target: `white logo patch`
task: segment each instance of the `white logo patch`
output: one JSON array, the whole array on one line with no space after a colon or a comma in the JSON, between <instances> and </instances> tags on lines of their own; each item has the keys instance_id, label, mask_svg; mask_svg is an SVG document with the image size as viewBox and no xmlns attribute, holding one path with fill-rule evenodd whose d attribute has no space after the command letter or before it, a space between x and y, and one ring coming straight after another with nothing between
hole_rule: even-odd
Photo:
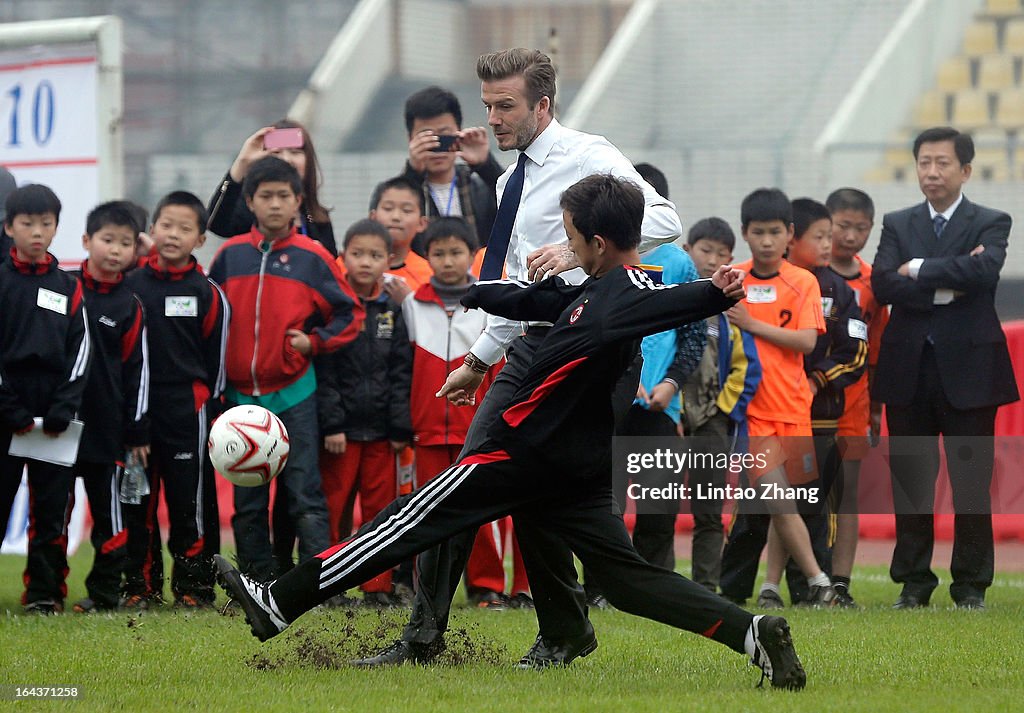
<instances>
[{"instance_id":1,"label":"white logo patch","mask_svg":"<svg viewBox=\"0 0 1024 713\"><path fill-rule=\"evenodd\" d=\"M198 317L198 299L194 296L167 296L165 299L165 316L170 317Z\"/></svg>"},{"instance_id":2,"label":"white logo patch","mask_svg":"<svg viewBox=\"0 0 1024 713\"><path fill-rule=\"evenodd\" d=\"M99 323L112 328L115 328L117 325L116 321L104 315L98 319Z\"/></svg>"},{"instance_id":3,"label":"white logo patch","mask_svg":"<svg viewBox=\"0 0 1024 713\"><path fill-rule=\"evenodd\" d=\"M866 323L860 320L850 319L848 323L848 333L851 338L858 339L866 341L868 338L868 329Z\"/></svg>"},{"instance_id":4,"label":"white logo patch","mask_svg":"<svg viewBox=\"0 0 1024 713\"><path fill-rule=\"evenodd\" d=\"M821 300L823 315L826 318L830 316L831 314L834 302L834 298L830 297L822 297Z\"/></svg>"},{"instance_id":5,"label":"white logo patch","mask_svg":"<svg viewBox=\"0 0 1024 713\"><path fill-rule=\"evenodd\" d=\"M778 299L775 285L752 285L747 287L747 301L752 304L769 303L774 303Z\"/></svg>"},{"instance_id":6,"label":"white logo patch","mask_svg":"<svg viewBox=\"0 0 1024 713\"><path fill-rule=\"evenodd\" d=\"M66 315L68 306L68 296L40 287L37 293L37 306L47 310L55 312L59 314Z\"/></svg>"}]
</instances>

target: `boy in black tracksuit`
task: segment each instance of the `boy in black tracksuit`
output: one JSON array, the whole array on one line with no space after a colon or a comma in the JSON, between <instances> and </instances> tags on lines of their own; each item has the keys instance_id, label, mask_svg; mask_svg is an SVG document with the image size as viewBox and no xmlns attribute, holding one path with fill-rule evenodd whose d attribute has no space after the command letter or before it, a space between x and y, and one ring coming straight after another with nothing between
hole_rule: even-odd
<instances>
[{"instance_id":1,"label":"boy in black tracksuit","mask_svg":"<svg viewBox=\"0 0 1024 713\"><path fill-rule=\"evenodd\" d=\"M47 252L56 232L62 204L49 188L33 184L16 190L7 197L4 229L14 242L8 259L0 265L0 461L0 535L6 531L11 505L21 482L22 470L27 465L30 496L28 556L24 579L26 589L21 600L28 612L50 614L62 612L67 590L66 528L72 504L73 473L70 467L8 455L12 435L28 433L36 427L33 419L41 417L44 433L54 437L66 431L80 407L86 381L90 350L81 285L75 277L59 270L56 258Z\"/></svg>"},{"instance_id":2,"label":"boy in black tracksuit","mask_svg":"<svg viewBox=\"0 0 1024 713\"><path fill-rule=\"evenodd\" d=\"M230 311L221 289L204 274L191 252L205 241L206 209L193 194L177 190L162 199L156 208L150 233L156 248L146 265L129 273L126 284L139 296L146 310L151 364L150 416L152 436L148 471L151 492L133 512L129 529L129 574L127 578L125 607L143 607L162 596L163 576L160 535L156 515L159 492L164 490L170 524L168 548L174 560L171 586L177 605L192 607L210 606L214 598L211 556L220 547L214 474L207 458L208 401L220 397L225 381L223 357Z\"/></svg>"},{"instance_id":3,"label":"boy in black tracksuit","mask_svg":"<svg viewBox=\"0 0 1024 713\"><path fill-rule=\"evenodd\" d=\"M74 474L83 478L93 522L91 536L94 552L93 566L85 582L89 596L76 603L72 609L79 613L115 609L119 603L127 553L127 535L118 492L127 450L141 465L146 465L149 449L149 432L147 415L149 376L144 315L141 301L125 286L123 270L134 262L139 228L125 201L115 201L99 205L89 213L83 243L89 256L78 273L89 312L89 327L93 356L81 410L84 427Z\"/></svg>"},{"instance_id":4,"label":"boy in black tracksuit","mask_svg":"<svg viewBox=\"0 0 1024 713\"><path fill-rule=\"evenodd\" d=\"M383 288L382 278L391 249L391 236L381 223L366 219L351 225L344 238L342 255L346 266L346 279L358 295L365 310L365 327L352 342L316 359L318 417L324 439L320 462L323 491L327 502L332 544L351 535L353 500L359 492L362 518L365 523L397 497L396 455L412 441L410 405L413 353L400 304L395 302ZM390 571L362 584L365 605L388 606L394 604Z\"/></svg>"},{"instance_id":5,"label":"boy in black tracksuit","mask_svg":"<svg viewBox=\"0 0 1024 713\"><path fill-rule=\"evenodd\" d=\"M413 494L395 501L353 537L307 561L267 586L251 581L220 557L217 562L223 586L242 604L254 634L264 641L279 633L304 612L333 595L454 534L515 510L554 530L581 559L613 605L620 609L704 635L752 657L776 687L802 688L806 677L794 650L784 618L754 617L682 576L643 561L632 547L611 493L612 394L617 382L636 356L639 338L725 310L743 295L742 272L722 266L710 281L656 287L642 270L634 267L643 211L643 194L630 182L599 174L587 177L561 194L570 248L591 279L576 287L553 277L528 286L491 281L474 284L462 302L514 320L546 320L554 323L538 350L522 384L489 432L487 442ZM574 655L588 655L597 645L590 630ZM473 394L458 390L446 395L458 402L471 401Z\"/></svg>"}]
</instances>

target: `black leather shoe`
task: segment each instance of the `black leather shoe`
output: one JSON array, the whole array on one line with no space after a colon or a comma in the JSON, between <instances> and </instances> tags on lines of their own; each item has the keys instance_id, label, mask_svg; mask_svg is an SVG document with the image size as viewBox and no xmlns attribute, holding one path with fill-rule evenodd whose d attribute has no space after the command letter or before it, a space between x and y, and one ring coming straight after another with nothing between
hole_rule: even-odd
<instances>
[{"instance_id":1,"label":"black leather shoe","mask_svg":"<svg viewBox=\"0 0 1024 713\"><path fill-rule=\"evenodd\" d=\"M929 606L928 598L924 598L910 594L902 594L894 604L892 608L897 610L921 608Z\"/></svg>"},{"instance_id":2,"label":"black leather shoe","mask_svg":"<svg viewBox=\"0 0 1024 713\"><path fill-rule=\"evenodd\" d=\"M956 602L956 607L959 609L984 610L985 606L984 598L979 596L967 596Z\"/></svg>"},{"instance_id":3,"label":"black leather shoe","mask_svg":"<svg viewBox=\"0 0 1024 713\"><path fill-rule=\"evenodd\" d=\"M353 666L370 668L388 666L396 666L409 662L417 664L430 663L444 648L443 639L438 642L427 644L398 640L374 656L350 661Z\"/></svg>"},{"instance_id":4,"label":"black leather shoe","mask_svg":"<svg viewBox=\"0 0 1024 713\"><path fill-rule=\"evenodd\" d=\"M543 669L556 666L561 667L567 666L578 657L586 657L596 649L598 644L593 628L588 622L587 631L578 638L559 643L550 642L539 635L531 648L519 661L515 666L520 669Z\"/></svg>"}]
</instances>

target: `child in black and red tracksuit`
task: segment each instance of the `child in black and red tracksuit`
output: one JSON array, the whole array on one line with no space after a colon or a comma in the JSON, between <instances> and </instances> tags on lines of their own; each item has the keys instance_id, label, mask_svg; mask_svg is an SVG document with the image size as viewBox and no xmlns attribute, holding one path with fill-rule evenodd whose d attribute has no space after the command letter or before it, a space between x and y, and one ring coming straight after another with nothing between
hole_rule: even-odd
<instances>
[{"instance_id":1,"label":"child in black and red tracksuit","mask_svg":"<svg viewBox=\"0 0 1024 713\"><path fill-rule=\"evenodd\" d=\"M20 485L23 468L27 465L30 496L28 556L24 579L26 589L21 600L27 611L46 614L61 613L67 592L66 528L72 504L73 473L70 467L8 455L11 436L34 430L36 418L42 417L41 429L54 438L65 431L80 408L86 381L90 350L81 285L75 277L58 269L57 259L47 251L56 233L61 207L59 199L46 186L30 185L17 189L7 197L4 228L14 245L7 260L0 264L0 383L0 535L5 532L13 499Z\"/></svg>"},{"instance_id":2,"label":"child in black and red tracksuit","mask_svg":"<svg viewBox=\"0 0 1024 713\"><path fill-rule=\"evenodd\" d=\"M135 263L136 244L140 227L126 201L112 201L98 206L89 213L82 243L89 256L77 273L82 284L92 348L92 360L81 410L84 427L74 473L83 479L93 520L91 538L94 550L93 566L85 581L89 596L75 603L73 610L80 613L114 609L119 603L127 554L127 535L119 493L126 453L145 466L149 451L148 402L149 376L144 313L141 301L124 283L124 270Z\"/></svg>"},{"instance_id":3,"label":"child in black and red tracksuit","mask_svg":"<svg viewBox=\"0 0 1024 713\"><path fill-rule=\"evenodd\" d=\"M124 605L130 608L143 608L162 597L163 577L160 534L156 514L159 493L163 489L170 523L168 548L174 560L171 585L176 604L188 607L210 606L214 598L211 558L219 546L216 491L207 457L207 402L220 397L224 384L224 353L230 309L219 287L204 274L191 252L204 243L207 217L205 206L191 193L176 190L163 198L156 207L150 232L155 250L145 265L129 273L126 283L140 298L146 310L150 360L150 393L151 449L147 471L152 491L138 508L129 505L129 564Z\"/></svg>"},{"instance_id":4,"label":"child in black and red tracksuit","mask_svg":"<svg viewBox=\"0 0 1024 713\"><path fill-rule=\"evenodd\" d=\"M349 344L316 360L318 383L317 395L320 429L324 436L321 463L322 484L327 502L332 543L350 536L351 513L355 496L359 492L363 521L368 521L397 496L396 455L411 443L412 431L409 407L413 357L401 306L385 292L383 278L391 251L391 235L384 225L368 218L354 223L345 234L342 253L348 281L365 308L365 329ZM361 585L365 605L388 606L395 604L390 570Z\"/></svg>"}]
</instances>

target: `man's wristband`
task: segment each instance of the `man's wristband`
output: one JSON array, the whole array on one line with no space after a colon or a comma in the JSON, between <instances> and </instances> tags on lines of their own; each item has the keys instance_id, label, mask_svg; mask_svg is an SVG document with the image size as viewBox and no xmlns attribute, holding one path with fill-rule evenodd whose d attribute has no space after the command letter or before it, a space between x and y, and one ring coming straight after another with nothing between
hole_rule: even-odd
<instances>
[{"instance_id":1,"label":"man's wristband","mask_svg":"<svg viewBox=\"0 0 1024 713\"><path fill-rule=\"evenodd\" d=\"M666 383L672 385L678 394L680 390L679 384L673 379L669 377L665 377L662 381L662 383Z\"/></svg>"},{"instance_id":2,"label":"man's wristband","mask_svg":"<svg viewBox=\"0 0 1024 713\"><path fill-rule=\"evenodd\" d=\"M491 366L470 352L464 357L464 364L474 372L480 374L485 374Z\"/></svg>"}]
</instances>

